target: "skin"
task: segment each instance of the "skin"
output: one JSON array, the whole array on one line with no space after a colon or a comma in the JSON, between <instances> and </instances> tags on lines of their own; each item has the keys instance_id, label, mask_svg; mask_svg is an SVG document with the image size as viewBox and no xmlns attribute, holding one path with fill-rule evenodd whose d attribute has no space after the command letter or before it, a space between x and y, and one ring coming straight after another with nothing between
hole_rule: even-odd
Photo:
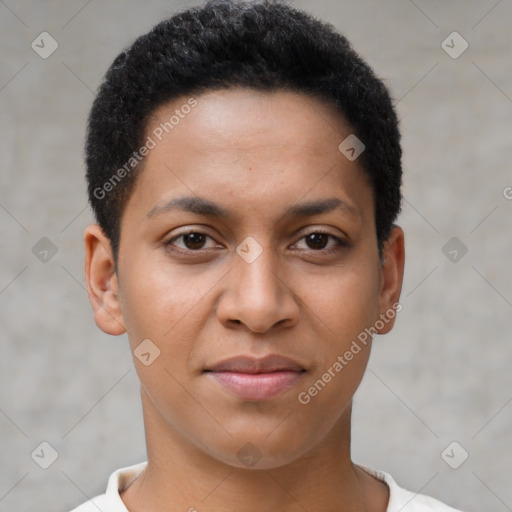
<instances>
[{"instance_id":1,"label":"skin","mask_svg":"<svg viewBox=\"0 0 512 512\"><path fill-rule=\"evenodd\" d=\"M308 389L348 349L360 333L371 326L398 302L402 285L404 261L404 231L395 226L379 259L372 189L357 160L351 163L337 148L351 131L344 118L329 105L302 94L287 92L264 93L246 89L231 89L197 95L198 105L150 152L123 214L117 272L108 239L97 225L90 225L85 232L87 288L98 327L113 336L128 332L132 352L144 339L151 339L161 353L148 367L133 357L140 381L148 454L148 469L121 494L128 510L185 511L193 507L199 511L386 511L389 488L353 463L350 454L351 401L367 367L371 341L305 406L298 401L298 394ZM259 401L244 400L231 394L203 371L223 359L244 354L259 357L275 353L295 359L305 370L296 384L275 398ZM197 195L230 211L228 219L169 209L154 213L172 198ZM341 199L347 207L300 217L284 215L294 205L333 198ZM189 99L182 98L159 107L148 123L147 135ZM247 263L235 250L248 237L253 237L264 251L253 263ZM260 459L249 468L236 454L248 443ZM321 231L331 235L308 241L307 235ZM176 237L188 231L204 233L205 237ZM394 322L391 318L378 334L390 332ZM338 246L335 237L349 245Z\"/></svg>"}]
</instances>

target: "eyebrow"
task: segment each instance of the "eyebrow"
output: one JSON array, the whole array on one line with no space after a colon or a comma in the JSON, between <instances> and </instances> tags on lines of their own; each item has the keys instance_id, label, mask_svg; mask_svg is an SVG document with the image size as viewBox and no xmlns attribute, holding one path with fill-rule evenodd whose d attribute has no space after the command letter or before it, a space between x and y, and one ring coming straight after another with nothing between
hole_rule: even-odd
<instances>
[{"instance_id":1,"label":"eyebrow","mask_svg":"<svg viewBox=\"0 0 512 512\"><path fill-rule=\"evenodd\" d=\"M145 215L150 218L172 211L182 211L204 216L217 217L224 219L232 218L233 214L228 210L221 206L206 199L198 197L191 196L174 198L162 205L157 204ZM358 214L358 210L346 202L338 198L330 198L322 200L306 202L292 206L284 213L284 217L306 217L328 213L338 209L354 214Z\"/></svg>"}]
</instances>

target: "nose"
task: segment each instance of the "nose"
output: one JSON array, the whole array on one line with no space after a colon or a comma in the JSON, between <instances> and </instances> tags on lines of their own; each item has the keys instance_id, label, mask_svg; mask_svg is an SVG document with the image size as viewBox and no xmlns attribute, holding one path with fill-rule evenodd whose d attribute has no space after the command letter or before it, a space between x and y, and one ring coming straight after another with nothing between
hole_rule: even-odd
<instances>
[{"instance_id":1,"label":"nose","mask_svg":"<svg viewBox=\"0 0 512 512\"><path fill-rule=\"evenodd\" d=\"M235 254L235 265L227 277L226 289L220 298L217 310L218 319L228 328L241 324L254 333L264 333L275 327L291 327L297 323L300 310L298 300L292 290L292 285L278 260L278 256L270 249L265 249L255 261L249 262Z\"/></svg>"}]
</instances>

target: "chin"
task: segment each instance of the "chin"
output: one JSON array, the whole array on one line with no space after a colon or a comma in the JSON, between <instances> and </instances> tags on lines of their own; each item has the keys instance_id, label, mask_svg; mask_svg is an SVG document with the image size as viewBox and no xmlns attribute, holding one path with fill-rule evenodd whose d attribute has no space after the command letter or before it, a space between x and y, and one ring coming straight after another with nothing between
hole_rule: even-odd
<instances>
[{"instance_id":1,"label":"chin","mask_svg":"<svg viewBox=\"0 0 512 512\"><path fill-rule=\"evenodd\" d=\"M219 461L237 469L262 470L274 469L285 466L299 459L308 449L304 446L300 447L291 445L288 438L288 442L282 437L271 440L260 438L262 440L246 441L240 441L232 439L229 447L218 447L216 451L210 446L208 450L209 454Z\"/></svg>"}]
</instances>

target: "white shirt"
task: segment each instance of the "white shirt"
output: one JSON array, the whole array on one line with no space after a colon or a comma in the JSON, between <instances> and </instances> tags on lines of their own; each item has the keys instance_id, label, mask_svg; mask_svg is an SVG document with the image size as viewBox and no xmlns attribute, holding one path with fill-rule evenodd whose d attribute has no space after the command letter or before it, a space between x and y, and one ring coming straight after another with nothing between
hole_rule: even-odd
<instances>
[{"instance_id":1,"label":"white shirt","mask_svg":"<svg viewBox=\"0 0 512 512\"><path fill-rule=\"evenodd\" d=\"M357 465L362 469L387 484L389 488L389 500L387 512L461 512L448 506L433 498L408 491L399 487L392 477L387 473L369 468L365 466ZM128 487L146 468L147 461L139 464L117 470L110 476L105 494L99 495L71 511L72 512L129 512L120 496L120 492Z\"/></svg>"}]
</instances>

